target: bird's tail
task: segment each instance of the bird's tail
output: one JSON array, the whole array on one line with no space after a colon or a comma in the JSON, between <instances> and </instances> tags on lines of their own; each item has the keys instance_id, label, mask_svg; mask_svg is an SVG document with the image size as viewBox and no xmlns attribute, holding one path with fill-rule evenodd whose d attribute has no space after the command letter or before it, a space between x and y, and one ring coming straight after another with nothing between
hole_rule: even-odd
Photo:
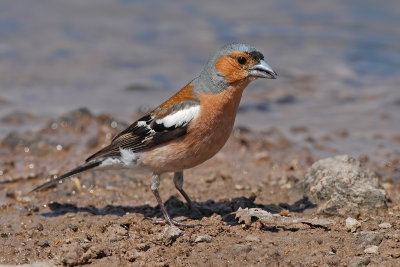
<instances>
[{"instance_id":1,"label":"bird's tail","mask_svg":"<svg viewBox=\"0 0 400 267\"><path fill-rule=\"evenodd\" d=\"M76 174L92 169L99 166L102 162L101 160L97 160L89 162L88 162L82 165L81 165L74 169L50 181L39 186L32 190L32 192L41 190L42 189L46 188L64 179Z\"/></svg>"}]
</instances>

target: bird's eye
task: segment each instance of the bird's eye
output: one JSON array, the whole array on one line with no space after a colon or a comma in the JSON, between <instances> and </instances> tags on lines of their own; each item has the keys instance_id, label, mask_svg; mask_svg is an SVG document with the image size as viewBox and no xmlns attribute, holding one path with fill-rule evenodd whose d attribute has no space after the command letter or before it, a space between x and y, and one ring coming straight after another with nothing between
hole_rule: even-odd
<instances>
[{"instance_id":1,"label":"bird's eye","mask_svg":"<svg viewBox=\"0 0 400 267\"><path fill-rule=\"evenodd\" d=\"M238 63L242 65L246 64L247 61L245 57L238 57L237 62L238 60Z\"/></svg>"}]
</instances>

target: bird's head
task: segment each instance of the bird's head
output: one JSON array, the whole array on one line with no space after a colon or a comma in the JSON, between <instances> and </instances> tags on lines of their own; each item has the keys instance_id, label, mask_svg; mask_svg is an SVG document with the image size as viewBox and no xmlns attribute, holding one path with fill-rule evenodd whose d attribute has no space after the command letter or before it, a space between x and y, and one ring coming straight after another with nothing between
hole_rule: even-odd
<instances>
[{"instance_id":1,"label":"bird's head","mask_svg":"<svg viewBox=\"0 0 400 267\"><path fill-rule=\"evenodd\" d=\"M207 91L215 91L216 93L225 90L238 83L243 83L247 84L252 81L258 78L276 79L277 74L265 61L262 53L255 48L247 44L241 43L230 43L221 48L211 56L206 66L199 77L206 92Z\"/></svg>"}]
</instances>

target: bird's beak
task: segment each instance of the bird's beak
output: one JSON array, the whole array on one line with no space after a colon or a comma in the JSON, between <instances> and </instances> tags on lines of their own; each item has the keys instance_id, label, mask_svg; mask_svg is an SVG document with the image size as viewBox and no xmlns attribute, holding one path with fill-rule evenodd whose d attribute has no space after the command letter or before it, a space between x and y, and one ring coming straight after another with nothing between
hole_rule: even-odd
<instances>
[{"instance_id":1,"label":"bird's beak","mask_svg":"<svg viewBox=\"0 0 400 267\"><path fill-rule=\"evenodd\" d=\"M277 74L264 60L260 60L259 64L253 66L249 68L250 77L251 76L261 78L276 79L277 75Z\"/></svg>"}]
</instances>

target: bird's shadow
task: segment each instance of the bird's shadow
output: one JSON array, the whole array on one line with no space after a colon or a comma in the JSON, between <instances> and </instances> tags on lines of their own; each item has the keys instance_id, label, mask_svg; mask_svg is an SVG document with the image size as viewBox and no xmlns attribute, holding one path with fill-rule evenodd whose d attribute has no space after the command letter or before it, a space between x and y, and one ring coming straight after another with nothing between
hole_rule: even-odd
<instances>
[{"instance_id":1,"label":"bird's shadow","mask_svg":"<svg viewBox=\"0 0 400 267\"><path fill-rule=\"evenodd\" d=\"M230 201L226 201L214 202L212 199L204 202L194 202L193 204L198 210L200 214L189 209L188 205L172 195L165 203L165 206L171 217L183 216L194 219L200 219L204 217L209 217L214 214L218 214L222 216L222 220L230 224L236 224L235 216L234 213L240 208L259 208L272 213L278 213L283 210L287 210L291 212L303 212L304 210L316 207L306 196L291 205L286 203L272 204L260 204L254 203L256 197L243 197L235 198ZM53 202L49 206L51 212L38 214L45 217L54 217L61 216L67 213L73 213L86 212L95 215L114 215L123 216L128 213L139 213L149 218L162 217L160 206L153 207L146 205L131 207L133 206L120 206L108 205L103 208L97 208L93 206L83 207L78 207L74 204Z\"/></svg>"}]
</instances>

